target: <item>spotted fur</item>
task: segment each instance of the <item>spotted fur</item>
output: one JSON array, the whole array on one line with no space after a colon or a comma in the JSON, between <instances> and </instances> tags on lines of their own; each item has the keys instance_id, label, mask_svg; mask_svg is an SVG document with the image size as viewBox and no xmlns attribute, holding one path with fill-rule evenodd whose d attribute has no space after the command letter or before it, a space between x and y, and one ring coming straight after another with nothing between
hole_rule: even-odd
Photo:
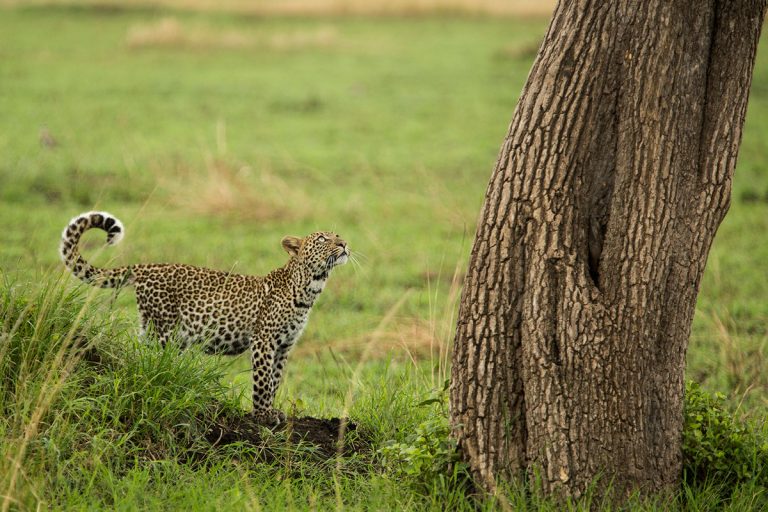
<instances>
[{"instance_id":1,"label":"spotted fur","mask_svg":"<svg viewBox=\"0 0 768 512\"><path fill-rule=\"evenodd\" d=\"M192 344L202 344L205 352L233 355L240 354L250 347L253 371L253 413L264 423L278 423L284 419L284 414L273 407L275 393L281 382L288 352L300 337L307 323L312 306L324 287L332 268L347 262L349 253L346 242L333 232L317 232L302 238L287 236L282 239L282 246L290 256L286 264L264 276L248 276L179 264L140 264L108 269L94 267L79 255L78 244L84 232L95 227L107 231L107 243L114 246L124 235L124 227L115 217L105 212L88 212L73 218L63 232L60 247L60 255L66 266L74 275L86 283L105 288L117 288L134 285L142 333L151 327L164 345L172 339L187 347Z\"/></svg>"}]
</instances>

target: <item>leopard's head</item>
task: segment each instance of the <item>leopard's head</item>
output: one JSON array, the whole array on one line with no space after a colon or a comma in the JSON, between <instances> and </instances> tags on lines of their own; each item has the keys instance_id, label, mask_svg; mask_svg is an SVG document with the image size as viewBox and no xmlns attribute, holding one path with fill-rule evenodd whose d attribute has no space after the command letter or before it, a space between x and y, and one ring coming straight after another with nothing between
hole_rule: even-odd
<instances>
[{"instance_id":1,"label":"leopard's head","mask_svg":"<svg viewBox=\"0 0 768 512\"><path fill-rule=\"evenodd\" d=\"M347 243L335 233L327 232L315 232L303 238L292 236L285 236L282 241L282 247L292 256L309 268L313 274L320 274L329 272L333 267L347 263L350 254Z\"/></svg>"}]
</instances>

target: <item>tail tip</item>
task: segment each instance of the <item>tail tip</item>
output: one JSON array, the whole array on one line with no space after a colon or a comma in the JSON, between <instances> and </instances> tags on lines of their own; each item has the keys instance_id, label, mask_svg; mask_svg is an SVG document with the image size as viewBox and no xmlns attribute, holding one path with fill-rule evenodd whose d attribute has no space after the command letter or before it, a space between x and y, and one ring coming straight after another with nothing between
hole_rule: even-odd
<instances>
[{"instance_id":1,"label":"tail tip","mask_svg":"<svg viewBox=\"0 0 768 512\"><path fill-rule=\"evenodd\" d=\"M116 245L121 241L124 235L125 229L121 221L111 214L104 211L90 211L74 216L62 233L62 244L70 237L70 230L79 228L81 233L92 227L104 230L107 234L106 243L109 245Z\"/></svg>"},{"instance_id":2,"label":"tail tip","mask_svg":"<svg viewBox=\"0 0 768 512\"><path fill-rule=\"evenodd\" d=\"M117 245L123 238L125 230L122 222L113 215L104 211L94 211L84 215L90 218L94 227L98 227L107 232L106 244L110 245Z\"/></svg>"}]
</instances>

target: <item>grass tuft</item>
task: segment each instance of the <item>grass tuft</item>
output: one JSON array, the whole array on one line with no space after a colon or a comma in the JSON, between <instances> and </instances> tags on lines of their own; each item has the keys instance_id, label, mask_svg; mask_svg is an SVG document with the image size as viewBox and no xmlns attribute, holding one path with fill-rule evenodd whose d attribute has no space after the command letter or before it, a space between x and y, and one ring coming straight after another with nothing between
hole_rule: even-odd
<instances>
[{"instance_id":1,"label":"grass tuft","mask_svg":"<svg viewBox=\"0 0 768 512\"><path fill-rule=\"evenodd\" d=\"M227 50L256 49L278 51L291 51L318 48L330 48L339 44L339 33L334 27L327 25L307 30L295 30L279 32L260 32L237 30L222 30L203 25L192 26L181 22L177 17L167 16L156 21L131 25L126 33L125 44L130 49L146 49Z\"/></svg>"},{"instance_id":2,"label":"grass tuft","mask_svg":"<svg viewBox=\"0 0 768 512\"><path fill-rule=\"evenodd\" d=\"M138 341L123 323L110 314L108 307L93 305L93 290L64 286L60 281L47 278L37 290L5 281L0 288L0 323L3 327L0 342L0 406L3 412L2 430L3 436L0 484L7 496L5 504L46 501L39 491L60 479L70 486L81 487L89 485L92 469L119 474L143 460L162 460L181 456L204 439L203 433L216 415L239 407L239 398L231 397L222 383L222 368L195 351L182 353L176 348Z\"/></svg>"},{"instance_id":3,"label":"grass tuft","mask_svg":"<svg viewBox=\"0 0 768 512\"><path fill-rule=\"evenodd\" d=\"M161 181L161 189L167 193L171 203L180 208L201 216L222 218L226 220L247 223L263 221L274 221L301 220L309 215L307 195L301 188L290 186L276 174L265 168L258 170L243 164L232 164L221 158L215 158L208 156L204 170L199 171L186 166L176 166L173 172L166 172Z\"/></svg>"},{"instance_id":4,"label":"grass tuft","mask_svg":"<svg viewBox=\"0 0 768 512\"><path fill-rule=\"evenodd\" d=\"M156 22L147 24L132 25L128 30L126 37L126 43L129 48L135 48L165 46L186 46L190 43L189 37L182 29L181 25L177 19L172 17L165 17Z\"/></svg>"}]
</instances>

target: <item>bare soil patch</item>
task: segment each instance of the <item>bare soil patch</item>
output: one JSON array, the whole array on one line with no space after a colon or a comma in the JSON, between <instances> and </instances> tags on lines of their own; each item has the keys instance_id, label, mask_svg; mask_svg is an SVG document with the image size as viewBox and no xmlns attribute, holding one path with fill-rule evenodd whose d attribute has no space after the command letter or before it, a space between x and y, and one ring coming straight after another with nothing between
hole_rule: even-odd
<instances>
[{"instance_id":1,"label":"bare soil patch","mask_svg":"<svg viewBox=\"0 0 768 512\"><path fill-rule=\"evenodd\" d=\"M283 423L276 427L269 429L253 420L250 416L223 416L217 419L205 435L213 448L220 447L235 443L244 443L261 449L260 456L266 463L276 459L279 453L287 447L296 447L320 460L327 460L335 457L369 453L371 449L370 442L358 429L357 425L346 419L336 418L290 417ZM283 443L275 443L275 437L282 437Z\"/></svg>"}]
</instances>

